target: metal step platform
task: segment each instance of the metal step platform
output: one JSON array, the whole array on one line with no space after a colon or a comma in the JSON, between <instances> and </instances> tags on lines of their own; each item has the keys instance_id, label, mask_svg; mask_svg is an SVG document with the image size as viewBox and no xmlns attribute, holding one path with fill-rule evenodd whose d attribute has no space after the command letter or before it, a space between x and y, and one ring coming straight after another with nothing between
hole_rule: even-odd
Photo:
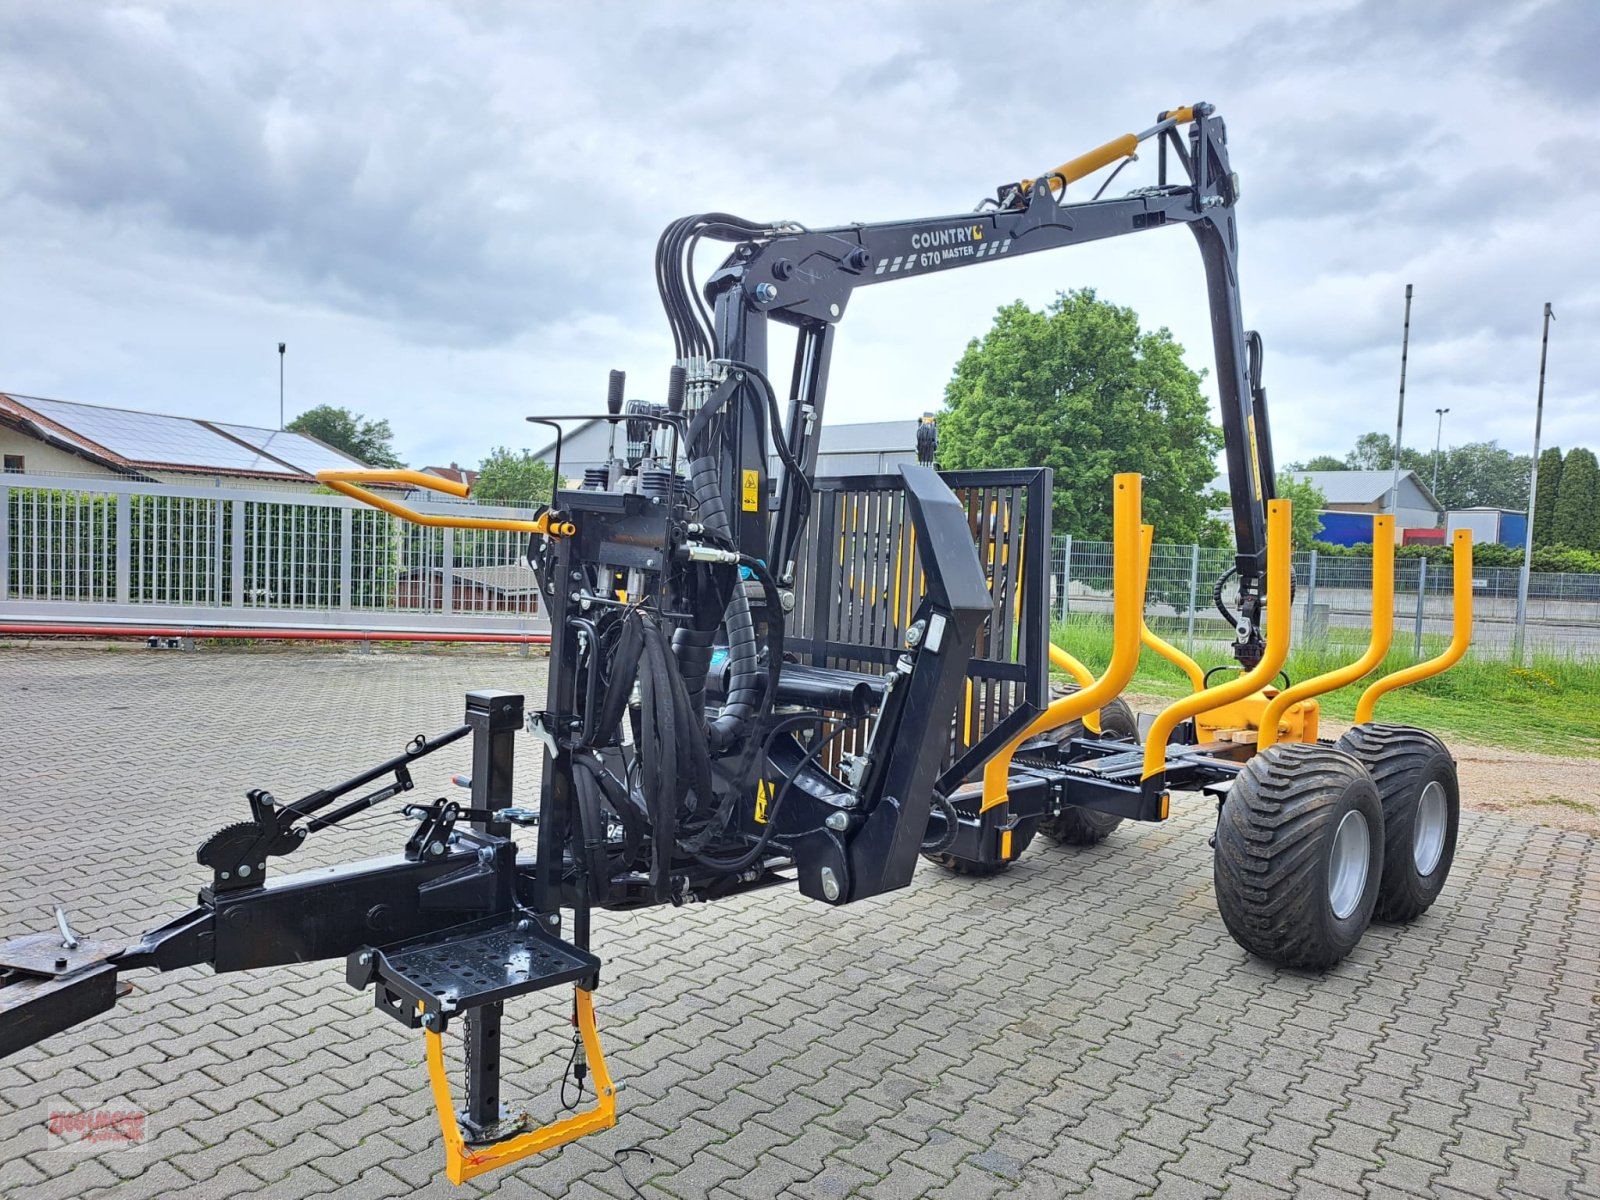
<instances>
[{"instance_id":1,"label":"metal step platform","mask_svg":"<svg viewBox=\"0 0 1600 1200\"><path fill-rule=\"evenodd\" d=\"M544 931L532 914L519 913L462 924L436 934L354 954L347 960L347 979L353 987L374 986L376 1006L410 1027L442 1031L451 1015L500 1002L512 997L597 977L602 962L598 957Z\"/></svg>"}]
</instances>

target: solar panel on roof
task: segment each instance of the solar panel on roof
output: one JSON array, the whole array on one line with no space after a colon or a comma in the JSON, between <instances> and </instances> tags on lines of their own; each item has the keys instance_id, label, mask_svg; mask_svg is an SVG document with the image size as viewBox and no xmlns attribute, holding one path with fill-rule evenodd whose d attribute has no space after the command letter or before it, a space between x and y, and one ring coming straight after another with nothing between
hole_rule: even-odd
<instances>
[{"instance_id":1,"label":"solar panel on roof","mask_svg":"<svg viewBox=\"0 0 1600 1200\"><path fill-rule=\"evenodd\" d=\"M25 403L45 416L131 461L195 467L284 473L286 468L190 419L32 398Z\"/></svg>"},{"instance_id":2,"label":"solar panel on roof","mask_svg":"<svg viewBox=\"0 0 1600 1200\"><path fill-rule=\"evenodd\" d=\"M355 460L299 433L212 422L215 427L250 444L265 453L290 464L308 474L312 474L321 469L348 468L361 465Z\"/></svg>"}]
</instances>

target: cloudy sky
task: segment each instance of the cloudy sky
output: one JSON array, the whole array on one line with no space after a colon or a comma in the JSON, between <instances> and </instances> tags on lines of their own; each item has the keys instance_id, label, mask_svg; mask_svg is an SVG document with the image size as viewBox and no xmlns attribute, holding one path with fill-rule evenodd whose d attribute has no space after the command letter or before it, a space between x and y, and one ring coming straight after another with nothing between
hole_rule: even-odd
<instances>
[{"instance_id":1,"label":"cloudy sky","mask_svg":"<svg viewBox=\"0 0 1600 1200\"><path fill-rule=\"evenodd\" d=\"M710 209L823 225L967 211L999 182L1041 172L1178 104L1207 99L1225 116L1242 189L1240 212L1245 320L1263 334L1279 461L1346 448L1363 429L1393 429L1404 284L1415 283L1406 442L1432 446L1434 408L1447 406L1445 442L1494 438L1522 452L1530 440L1542 302L1555 303L1545 442L1600 444L1600 142L1593 115L1600 5L1589 0L1170 4L960 3L201 3L133 4L12 0L0 7L0 390L268 425L277 423L277 341L288 341L288 412L327 402L391 421L408 461L475 463L492 445L538 445L526 414L601 407L608 368L626 368L636 393L657 398L672 353L653 285L653 242L670 218ZM1196 367L1212 364L1201 266L1191 237L1170 229L869 290L841 324L829 418L898 419L938 407L954 361L1001 304L1085 285L1174 331Z\"/></svg>"}]
</instances>

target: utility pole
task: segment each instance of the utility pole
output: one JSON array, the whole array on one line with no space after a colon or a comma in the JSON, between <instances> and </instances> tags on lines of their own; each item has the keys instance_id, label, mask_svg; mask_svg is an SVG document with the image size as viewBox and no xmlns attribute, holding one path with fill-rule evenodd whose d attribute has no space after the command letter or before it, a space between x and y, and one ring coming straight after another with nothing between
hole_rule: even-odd
<instances>
[{"instance_id":1,"label":"utility pole","mask_svg":"<svg viewBox=\"0 0 1600 1200\"><path fill-rule=\"evenodd\" d=\"M1432 490L1437 500L1438 478L1442 440L1442 417L1451 410L1447 407L1435 409L1438 416L1438 428L1436 434L1436 447L1434 459L1432 481Z\"/></svg>"},{"instance_id":2,"label":"utility pole","mask_svg":"<svg viewBox=\"0 0 1600 1200\"><path fill-rule=\"evenodd\" d=\"M1400 474L1400 458L1401 452L1410 320L1413 291L1413 284L1407 283L1405 291L1405 308L1396 434L1393 449L1393 473L1390 497L1390 513L1396 517L1396 534L1400 532L1398 517L1398 489Z\"/></svg>"},{"instance_id":3,"label":"utility pole","mask_svg":"<svg viewBox=\"0 0 1600 1200\"><path fill-rule=\"evenodd\" d=\"M280 341L277 345L280 364L279 381L280 403L280 421L279 428L281 432L285 427L284 412L284 360L286 349L286 343Z\"/></svg>"},{"instance_id":4,"label":"utility pole","mask_svg":"<svg viewBox=\"0 0 1600 1200\"><path fill-rule=\"evenodd\" d=\"M1530 579L1535 508L1537 500L1538 465L1540 448L1549 328L1554 316L1551 302L1545 302L1543 312L1543 329L1536 408L1536 417L1526 522L1524 556L1519 576L1514 632L1512 662L1517 666L1524 666L1526 616Z\"/></svg>"}]
</instances>

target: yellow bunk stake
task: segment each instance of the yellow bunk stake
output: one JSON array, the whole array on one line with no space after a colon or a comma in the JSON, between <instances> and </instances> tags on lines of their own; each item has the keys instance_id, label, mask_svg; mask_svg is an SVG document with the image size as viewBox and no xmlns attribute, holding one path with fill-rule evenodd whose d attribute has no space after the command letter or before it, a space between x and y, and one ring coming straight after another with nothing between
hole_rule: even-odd
<instances>
[{"instance_id":1,"label":"yellow bunk stake","mask_svg":"<svg viewBox=\"0 0 1600 1200\"><path fill-rule=\"evenodd\" d=\"M1356 725L1372 722L1376 701L1387 692L1437 675L1450 668L1463 657L1470 643L1473 612L1472 540L1470 530L1456 530L1453 539L1453 625L1452 640L1444 652L1433 659L1399 670L1381 678L1368 687L1358 702L1355 715Z\"/></svg>"},{"instance_id":2,"label":"yellow bunk stake","mask_svg":"<svg viewBox=\"0 0 1600 1200\"><path fill-rule=\"evenodd\" d=\"M1198 692L1204 688L1204 671L1196 661L1152 631L1146 618L1141 618L1141 643L1175 665L1187 675L1195 691ZM1149 568L1153 544L1153 525L1141 525L1142 592L1147 596Z\"/></svg>"},{"instance_id":3,"label":"yellow bunk stake","mask_svg":"<svg viewBox=\"0 0 1600 1200\"><path fill-rule=\"evenodd\" d=\"M1143 589L1138 560L1138 546L1143 477L1133 473L1116 475L1114 484L1113 651L1104 675L1075 692L1055 701L1021 733L992 756L984 767L981 813L1006 802L1010 767L1016 748L1031 737L1057 729L1102 707L1122 692L1137 668L1140 650L1139 629L1143 607Z\"/></svg>"},{"instance_id":4,"label":"yellow bunk stake","mask_svg":"<svg viewBox=\"0 0 1600 1200\"><path fill-rule=\"evenodd\" d=\"M1290 589L1291 545L1291 502L1281 499L1268 502L1267 537L1266 636L1263 657L1253 669L1216 686L1204 689L1179 700L1162 711L1150 727L1144 749L1143 777L1147 780L1165 774L1167 745L1179 722L1222 705L1249 697L1273 681L1288 656L1291 626Z\"/></svg>"},{"instance_id":5,"label":"yellow bunk stake","mask_svg":"<svg viewBox=\"0 0 1600 1200\"><path fill-rule=\"evenodd\" d=\"M316 472L318 481L340 493L410 522L427 527L496 530L570 537L576 528L571 522L553 521L547 512L532 520L505 518L453 517L419 513L391 499L378 495L359 485L363 483L385 483L408 484L463 498L469 496L469 486L413 470L394 469L335 469Z\"/></svg>"},{"instance_id":6,"label":"yellow bunk stake","mask_svg":"<svg viewBox=\"0 0 1600 1200\"><path fill-rule=\"evenodd\" d=\"M1381 515L1374 518L1372 575L1373 579L1372 633L1367 650L1355 662L1293 685L1271 700L1262 715L1257 742L1258 752L1266 750L1278 741L1280 719L1291 706L1299 702L1350 685L1367 674L1382 662L1393 641L1394 565L1393 515ZM1306 742L1316 741L1317 731L1314 716L1301 735Z\"/></svg>"},{"instance_id":7,"label":"yellow bunk stake","mask_svg":"<svg viewBox=\"0 0 1600 1200\"><path fill-rule=\"evenodd\" d=\"M482 1174L566 1144L588 1134L613 1127L617 1123L614 1087L605 1063L598 1036L590 991L575 988L575 1014L586 1060L596 1088L597 1104L592 1108L508 1139L478 1147L468 1147L461 1133L452 1100L443 1057L442 1037L437 1031L425 1030L426 1056L432 1094L437 1109L447 1157L446 1172L450 1182L457 1185Z\"/></svg>"}]
</instances>

